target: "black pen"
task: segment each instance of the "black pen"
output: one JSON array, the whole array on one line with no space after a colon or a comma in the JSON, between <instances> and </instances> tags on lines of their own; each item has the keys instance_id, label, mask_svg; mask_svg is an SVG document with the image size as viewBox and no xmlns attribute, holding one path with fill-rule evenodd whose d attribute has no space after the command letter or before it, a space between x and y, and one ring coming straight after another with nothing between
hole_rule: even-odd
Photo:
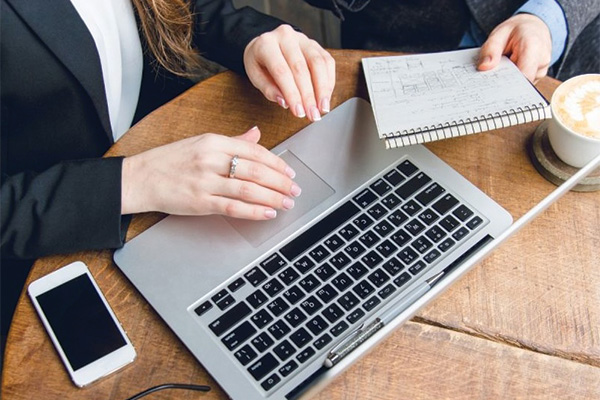
<instances>
[{"instance_id":1,"label":"black pen","mask_svg":"<svg viewBox=\"0 0 600 400\"><path fill-rule=\"evenodd\" d=\"M330 368L337 364L342 359L372 336L378 331L393 320L418 299L430 290L433 285L447 272L444 270L434 275L423 282L416 288L407 295L401 298L388 312L377 318L364 328L359 328L338 345L331 350L324 362L325 367Z\"/></svg>"}]
</instances>

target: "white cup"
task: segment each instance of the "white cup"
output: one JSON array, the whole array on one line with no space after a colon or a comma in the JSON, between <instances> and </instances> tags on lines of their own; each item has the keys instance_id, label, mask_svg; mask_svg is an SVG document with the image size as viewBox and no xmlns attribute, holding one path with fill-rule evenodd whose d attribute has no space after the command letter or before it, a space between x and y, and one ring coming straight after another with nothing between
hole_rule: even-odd
<instances>
[{"instance_id":1,"label":"white cup","mask_svg":"<svg viewBox=\"0 0 600 400\"><path fill-rule=\"evenodd\" d=\"M551 99L552 118L548 124L548 137L552 148L558 157L567 164L580 169L600 153L600 74L584 74L572 78L562 83L555 91Z\"/></svg>"}]
</instances>

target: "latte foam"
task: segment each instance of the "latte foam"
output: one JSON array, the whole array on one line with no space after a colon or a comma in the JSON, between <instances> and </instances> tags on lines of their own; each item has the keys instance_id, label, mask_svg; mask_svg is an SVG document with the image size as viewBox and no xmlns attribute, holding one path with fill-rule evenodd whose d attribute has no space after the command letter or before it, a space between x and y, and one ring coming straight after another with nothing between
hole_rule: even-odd
<instances>
[{"instance_id":1,"label":"latte foam","mask_svg":"<svg viewBox=\"0 0 600 400\"><path fill-rule=\"evenodd\" d=\"M600 75L583 75L572 79L562 84L553 97L552 109L562 124L571 130L579 134L593 138L600 139Z\"/></svg>"}]
</instances>

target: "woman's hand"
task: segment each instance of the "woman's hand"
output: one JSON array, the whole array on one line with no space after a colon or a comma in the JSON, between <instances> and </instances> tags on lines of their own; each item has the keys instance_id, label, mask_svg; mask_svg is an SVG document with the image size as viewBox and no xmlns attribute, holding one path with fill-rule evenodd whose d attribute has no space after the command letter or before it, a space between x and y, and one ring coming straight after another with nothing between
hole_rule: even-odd
<instances>
[{"instance_id":1,"label":"woman's hand","mask_svg":"<svg viewBox=\"0 0 600 400\"><path fill-rule=\"evenodd\" d=\"M331 96L335 85L335 62L332 56L315 41L308 38L302 33L295 31L290 25L282 25L272 31L262 34L251 41L247 46L244 52L244 62L246 71L250 80L264 95L268 99L291 111L297 117L302 118L306 116L313 121L320 120L322 114L329 112Z\"/></svg>"},{"instance_id":2,"label":"woman's hand","mask_svg":"<svg viewBox=\"0 0 600 400\"><path fill-rule=\"evenodd\" d=\"M275 218L278 209L291 209L294 205L293 198L298 196L301 190L292 180L296 173L283 160L258 144L260 133L259 128L253 128L247 132L234 138L213 134L205 134L168 144L124 159L122 175L122 214L156 211L181 215L196 215L219 214L240 218L263 220ZM229 177L231 162L234 155L239 157L234 177Z\"/></svg>"},{"instance_id":3,"label":"woman's hand","mask_svg":"<svg viewBox=\"0 0 600 400\"><path fill-rule=\"evenodd\" d=\"M502 55L507 55L530 81L534 83L546 75L551 61L552 45L551 35L548 27L539 17L529 14L517 14L497 26L491 33L481 49L478 69L485 71L494 68L499 62Z\"/></svg>"}]
</instances>

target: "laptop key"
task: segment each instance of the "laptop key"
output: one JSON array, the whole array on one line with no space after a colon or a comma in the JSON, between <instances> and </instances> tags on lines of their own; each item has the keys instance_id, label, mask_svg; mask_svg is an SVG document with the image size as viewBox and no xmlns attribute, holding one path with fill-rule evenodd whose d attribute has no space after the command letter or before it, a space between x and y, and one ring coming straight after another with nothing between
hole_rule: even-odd
<instances>
[{"instance_id":1,"label":"laptop key","mask_svg":"<svg viewBox=\"0 0 600 400\"><path fill-rule=\"evenodd\" d=\"M344 321L340 321L340 322L331 329L330 328L330 333L337 337L338 336L348 329L349 325Z\"/></svg>"},{"instance_id":2,"label":"laptop key","mask_svg":"<svg viewBox=\"0 0 600 400\"><path fill-rule=\"evenodd\" d=\"M205 301L205 302L201 304L196 308L195 307L194 311L198 316L201 316L213 307L210 301Z\"/></svg>"},{"instance_id":3,"label":"laptop key","mask_svg":"<svg viewBox=\"0 0 600 400\"><path fill-rule=\"evenodd\" d=\"M397 227L401 225L404 222L408 220L408 216L402 211L399 209L397 209L388 216L387 220L395 226Z\"/></svg>"},{"instance_id":4,"label":"laptop key","mask_svg":"<svg viewBox=\"0 0 600 400\"><path fill-rule=\"evenodd\" d=\"M469 232L465 227L462 227L452 234L452 236L456 241L460 241L461 240L467 236Z\"/></svg>"},{"instance_id":5,"label":"laptop key","mask_svg":"<svg viewBox=\"0 0 600 400\"><path fill-rule=\"evenodd\" d=\"M343 272L338 275L332 279L331 283L341 292L342 292L350 286L353 282L353 280L347 275Z\"/></svg>"},{"instance_id":6,"label":"laptop key","mask_svg":"<svg viewBox=\"0 0 600 400\"><path fill-rule=\"evenodd\" d=\"M360 207L364 208L374 202L377 198L376 194L367 188L363 189L360 193L353 197L353 199Z\"/></svg>"},{"instance_id":7,"label":"laptop key","mask_svg":"<svg viewBox=\"0 0 600 400\"><path fill-rule=\"evenodd\" d=\"M366 231L359 239L359 240L365 247L369 248L376 244L380 239L375 233L371 231Z\"/></svg>"},{"instance_id":8,"label":"laptop key","mask_svg":"<svg viewBox=\"0 0 600 400\"><path fill-rule=\"evenodd\" d=\"M297 308L295 308L287 314L284 317L287 322L294 328L300 325L307 318L305 314L300 310Z\"/></svg>"},{"instance_id":9,"label":"laptop key","mask_svg":"<svg viewBox=\"0 0 600 400\"><path fill-rule=\"evenodd\" d=\"M424 173L420 172L412 178L397 189L396 189L395 193L401 197L401 198L406 199L413 195L417 191L427 184L432 179Z\"/></svg>"},{"instance_id":10,"label":"laptop key","mask_svg":"<svg viewBox=\"0 0 600 400\"><path fill-rule=\"evenodd\" d=\"M358 261L346 269L346 272L356 280L360 279L363 276L369 271L367 267L359 261Z\"/></svg>"},{"instance_id":11,"label":"laptop key","mask_svg":"<svg viewBox=\"0 0 600 400\"><path fill-rule=\"evenodd\" d=\"M385 299L395 292L396 288L391 284L388 284L379 291L378 294L382 299Z\"/></svg>"},{"instance_id":12,"label":"laptop key","mask_svg":"<svg viewBox=\"0 0 600 400\"><path fill-rule=\"evenodd\" d=\"M359 232L357 228L353 225L352 224L348 224L338 232L346 241L348 241L355 237L358 233Z\"/></svg>"},{"instance_id":13,"label":"laptop key","mask_svg":"<svg viewBox=\"0 0 600 400\"><path fill-rule=\"evenodd\" d=\"M275 253L260 263L264 270L270 275L275 274L278 270L282 268L286 265L286 262L279 254Z\"/></svg>"},{"instance_id":14,"label":"laptop key","mask_svg":"<svg viewBox=\"0 0 600 400\"><path fill-rule=\"evenodd\" d=\"M303 328L299 328L299 329L291 334L290 335L289 339L299 348L301 348L308 344L312 339L313 338L307 330Z\"/></svg>"},{"instance_id":15,"label":"laptop key","mask_svg":"<svg viewBox=\"0 0 600 400\"><path fill-rule=\"evenodd\" d=\"M384 175L384 177L391 185L396 186L405 180L404 176L394 169Z\"/></svg>"},{"instance_id":16,"label":"laptop key","mask_svg":"<svg viewBox=\"0 0 600 400\"><path fill-rule=\"evenodd\" d=\"M326 239L324 243L327 248L332 252L338 250L344 243L342 239L336 234L335 234L330 237L330 238Z\"/></svg>"},{"instance_id":17,"label":"laptop key","mask_svg":"<svg viewBox=\"0 0 600 400\"><path fill-rule=\"evenodd\" d=\"M320 278L323 282L327 281L330 277L334 275L336 271L328 263L324 263L315 270L315 275Z\"/></svg>"},{"instance_id":18,"label":"laptop key","mask_svg":"<svg viewBox=\"0 0 600 400\"><path fill-rule=\"evenodd\" d=\"M436 225L431 228L425 233L427 237L433 241L434 243L438 243L441 240L446 236L446 232L438 226Z\"/></svg>"},{"instance_id":19,"label":"laptop key","mask_svg":"<svg viewBox=\"0 0 600 400\"><path fill-rule=\"evenodd\" d=\"M330 335L326 333L325 334L319 337L313 344L319 351L332 341L332 339Z\"/></svg>"},{"instance_id":20,"label":"laptop key","mask_svg":"<svg viewBox=\"0 0 600 400\"><path fill-rule=\"evenodd\" d=\"M308 293L309 293L317 288L320 284L319 280L313 275L311 274L306 275L300 282L299 280L299 285Z\"/></svg>"},{"instance_id":21,"label":"laptop key","mask_svg":"<svg viewBox=\"0 0 600 400\"><path fill-rule=\"evenodd\" d=\"M330 255L330 253L324 246L320 245L312 249L309 253L310 257L313 259L318 263L319 263L325 259L326 257Z\"/></svg>"},{"instance_id":22,"label":"laptop key","mask_svg":"<svg viewBox=\"0 0 600 400\"><path fill-rule=\"evenodd\" d=\"M419 202L425 206L429 204L439 196L446 191L445 189L435 182L429 186L415 197Z\"/></svg>"},{"instance_id":23,"label":"laptop key","mask_svg":"<svg viewBox=\"0 0 600 400\"><path fill-rule=\"evenodd\" d=\"M401 171L404 175L409 176L418 171L418 168L412 163L408 160L405 160L397 166L397 169Z\"/></svg>"},{"instance_id":24,"label":"laptop key","mask_svg":"<svg viewBox=\"0 0 600 400\"><path fill-rule=\"evenodd\" d=\"M271 376L261 383L261 385L265 391L269 391L271 389L281 381L281 378L276 374L272 374Z\"/></svg>"},{"instance_id":25,"label":"laptop key","mask_svg":"<svg viewBox=\"0 0 600 400\"><path fill-rule=\"evenodd\" d=\"M423 258L426 262L430 264L437 260L441 254L437 249L433 249L433 250L424 256Z\"/></svg>"},{"instance_id":26,"label":"laptop key","mask_svg":"<svg viewBox=\"0 0 600 400\"><path fill-rule=\"evenodd\" d=\"M295 268L302 274L304 274L314 267L315 263L308 257L307 256L303 256L303 257L294 263Z\"/></svg>"},{"instance_id":27,"label":"laptop key","mask_svg":"<svg viewBox=\"0 0 600 400\"><path fill-rule=\"evenodd\" d=\"M267 301L267 298L265 294L259 289L258 289L247 297L246 300L250 303L252 307L256 309L260 307L263 303Z\"/></svg>"},{"instance_id":28,"label":"laptop key","mask_svg":"<svg viewBox=\"0 0 600 400\"><path fill-rule=\"evenodd\" d=\"M459 202L453 195L449 194L445 194L431 207L441 215L445 214L451 209L459 203Z\"/></svg>"},{"instance_id":29,"label":"laptop key","mask_svg":"<svg viewBox=\"0 0 600 400\"><path fill-rule=\"evenodd\" d=\"M259 380L264 377L279 365L279 363L275 357L271 353L267 353L261 358L253 364L246 370L252 375L255 380Z\"/></svg>"},{"instance_id":30,"label":"laptop key","mask_svg":"<svg viewBox=\"0 0 600 400\"><path fill-rule=\"evenodd\" d=\"M416 264L409 268L409 270L413 275L415 275L422 271L426 266L426 264L422 261L418 261Z\"/></svg>"},{"instance_id":31,"label":"laptop key","mask_svg":"<svg viewBox=\"0 0 600 400\"><path fill-rule=\"evenodd\" d=\"M393 231L393 227L388 221L384 220L375 225L374 230L379 236L383 238Z\"/></svg>"},{"instance_id":32,"label":"laptop key","mask_svg":"<svg viewBox=\"0 0 600 400\"><path fill-rule=\"evenodd\" d=\"M425 209L418 217L421 221L429 226L437 220L439 219L439 217L434 211L430 209Z\"/></svg>"},{"instance_id":33,"label":"laptop key","mask_svg":"<svg viewBox=\"0 0 600 400\"><path fill-rule=\"evenodd\" d=\"M345 309L348 311L355 307L358 303L359 301L357 297L352 293L351 292L347 292L338 299L338 303Z\"/></svg>"},{"instance_id":34,"label":"laptop key","mask_svg":"<svg viewBox=\"0 0 600 400\"><path fill-rule=\"evenodd\" d=\"M373 296L367 300L363 305L363 307L366 311L370 311L374 309L375 307L381 303L381 301L377 296Z\"/></svg>"},{"instance_id":35,"label":"laptop key","mask_svg":"<svg viewBox=\"0 0 600 400\"><path fill-rule=\"evenodd\" d=\"M317 295L323 303L327 304L328 303L335 298L338 294L338 293L330 284L326 284L316 292Z\"/></svg>"},{"instance_id":36,"label":"laptop key","mask_svg":"<svg viewBox=\"0 0 600 400\"><path fill-rule=\"evenodd\" d=\"M375 290L374 287L365 280L360 282L356 285L352 289L357 295L363 299L364 299Z\"/></svg>"},{"instance_id":37,"label":"laptop key","mask_svg":"<svg viewBox=\"0 0 600 400\"><path fill-rule=\"evenodd\" d=\"M247 365L249 362L256 358L257 354L249 345L246 345L234 353L235 356L242 365L243 366Z\"/></svg>"},{"instance_id":38,"label":"laptop key","mask_svg":"<svg viewBox=\"0 0 600 400\"><path fill-rule=\"evenodd\" d=\"M410 200L402 205L401 208L404 212L410 216L414 216L416 213L422 209L422 206L417 203L416 201L412 200Z\"/></svg>"},{"instance_id":39,"label":"laptop key","mask_svg":"<svg viewBox=\"0 0 600 400\"><path fill-rule=\"evenodd\" d=\"M425 229L425 225L418 220L414 218L411 222L407 223L404 227L404 229L414 236L415 236Z\"/></svg>"},{"instance_id":40,"label":"laptop key","mask_svg":"<svg viewBox=\"0 0 600 400\"><path fill-rule=\"evenodd\" d=\"M440 221L439 225L441 225L446 231L451 232L459 226L460 226L460 222L450 215L449 215L445 217Z\"/></svg>"},{"instance_id":41,"label":"laptop key","mask_svg":"<svg viewBox=\"0 0 600 400\"><path fill-rule=\"evenodd\" d=\"M407 283L411 279L411 275L408 272L404 272L396 278L394 280L394 284L396 284L396 286L400 287Z\"/></svg>"},{"instance_id":42,"label":"laptop key","mask_svg":"<svg viewBox=\"0 0 600 400\"><path fill-rule=\"evenodd\" d=\"M322 311L322 315L330 322L332 323L340 319L344 314L344 313L341 309L337 304L330 304Z\"/></svg>"},{"instance_id":43,"label":"laptop key","mask_svg":"<svg viewBox=\"0 0 600 400\"><path fill-rule=\"evenodd\" d=\"M251 342L252 344L256 349L257 350L262 353L263 352L274 344L274 342L268 334L268 333L264 332L253 338Z\"/></svg>"},{"instance_id":44,"label":"laptop key","mask_svg":"<svg viewBox=\"0 0 600 400\"><path fill-rule=\"evenodd\" d=\"M314 296L310 296L301 303L300 305L304 311L305 312L310 316L314 314L320 309L323 307L322 303Z\"/></svg>"},{"instance_id":45,"label":"laptop key","mask_svg":"<svg viewBox=\"0 0 600 400\"><path fill-rule=\"evenodd\" d=\"M446 238L445 240L441 242L438 246L438 250L439 249L444 252L448 251L456 242L450 238Z\"/></svg>"},{"instance_id":46,"label":"laptop key","mask_svg":"<svg viewBox=\"0 0 600 400\"><path fill-rule=\"evenodd\" d=\"M469 229L473 230L483 222L482 218L478 216L475 216L466 224Z\"/></svg>"},{"instance_id":47,"label":"laptop key","mask_svg":"<svg viewBox=\"0 0 600 400\"><path fill-rule=\"evenodd\" d=\"M215 335L220 336L232 327L251 313L251 310L245 302L240 302L211 323L210 322L209 327Z\"/></svg>"},{"instance_id":48,"label":"laptop key","mask_svg":"<svg viewBox=\"0 0 600 400\"><path fill-rule=\"evenodd\" d=\"M370 185L370 188L374 191L380 196L382 196L386 193L391 189L390 185L382 179L377 180L377 181Z\"/></svg>"},{"instance_id":49,"label":"laptop key","mask_svg":"<svg viewBox=\"0 0 600 400\"><path fill-rule=\"evenodd\" d=\"M289 303L293 305L295 304L303 298L305 297L305 293L296 285L292 286L288 289L288 290L283 293L283 295Z\"/></svg>"},{"instance_id":50,"label":"laptop key","mask_svg":"<svg viewBox=\"0 0 600 400\"><path fill-rule=\"evenodd\" d=\"M340 270L346 266L351 261L349 257L344 253L343 252L339 252L339 253L329 259L329 261L336 269Z\"/></svg>"},{"instance_id":51,"label":"laptop key","mask_svg":"<svg viewBox=\"0 0 600 400\"><path fill-rule=\"evenodd\" d=\"M300 363L304 363L305 362L316 353L314 349L313 348L309 346L301 351L296 357L296 358Z\"/></svg>"},{"instance_id":52,"label":"laptop key","mask_svg":"<svg viewBox=\"0 0 600 400\"><path fill-rule=\"evenodd\" d=\"M392 255L398 248L398 247L391 242L392 241L386 239L386 240L381 243L376 247L377 251L381 254L386 258Z\"/></svg>"},{"instance_id":53,"label":"laptop key","mask_svg":"<svg viewBox=\"0 0 600 400\"><path fill-rule=\"evenodd\" d=\"M281 361L284 361L293 356L296 351L296 349L291 343L286 340L283 341L273 348L273 351Z\"/></svg>"},{"instance_id":54,"label":"laptop key","mask_svg":"<svg viewBox=\"0 0 600 400\"><path fill-rule=\"evenodd\" d=\"M404 265L396 258L392 257L382 265L382 268L387 271L390 275L394 276L404 269Z\"/></svg>"},{"instance_id":55,"label":"laptop key","mask_svg":"<svg viewBox=\"0 0 600 400\"><path fill-rule=\"evenodd\" d=\"M223 289L211 297L211 300L216 303L220 301L222 299L229 295L228 291L225 289Z\"/></svg>"},{"instance_id":56,"label":"laptop key","mask_svg":"<svg viewBox=\"0 0 600 400\"><path fill-rule=\"evenodd\" d=\"M285 336L285 335L291 331L290 327L282 320L278 320L268 328L268 330L275 339L278 340Z\"/></svg>"},{"instance_id":57,"label":"laptop key","mask_svg":"<svg viewBox=\"0 0 600 400\"><path fill-rule=\"evenodd\" d=\"M256 333L256 329L247 321L246 321L223 337L222 340L223 344L230 350L233 350L244 342L255 333Z\"/></svg>"},{"instance_id":58,"label":"laptop key","mask_svg":"<svg viewBox=\"0 0 600 400\"><path fill-rule=\"evenodd\" d=\"M277 317L290 308L290 307L281 297L276 299L267 305L267 308Z\"/></svg>"},{"instance_id":59,"label":"laptop key","mask_svg":"<svg viewBox=\"0 0 600 400\"><path fill-rule=\"evenodd\" d=\"M300 275L293 267L289 267L284 270L278 274L279 279L284 282L284 283L289 285L290 284L300 277Z\"/></svg>"},{"instance_id":60,"label":"laptop key","mask_svg":"<svg viewBox=\"0 0 600 400\"><path fill-rule=\"evenodd\" d=\"M230 295L228 294L227 296L223 298L218 302L216 304L219 309L224 310L230 306L231 305L235 303L235 299Z\"/></svg>"},{"instance_id":61,"label":"laptop key","mask_svg":"<svg viewBox=\"0 0 600 400\"><path fill-rule=\"evenodd\" d=\"M373 268L383 261L383 258L374 250L373 250L362 257L361 256L361 261L369 267L369 268Z\"/></svg>"},{"instance_id":62,"label":"laptop key","mask_svg":"<svg viewBox=\"0 0 600 400\"><path fill-rule=\"evenodd\" d=\"M278 372L284 377L286 377L290 374L296 369L297 369L298 365L294 360L290 360L290 361L280 368L279 368Z\"/></svg>"},{"instance_id":63,"label":"laptop key","mask_svg":"<svg viewBox=\"0 0 600 400\"><path fill-rule=\"evenodd\" d=\"M398 231L394 232L394 233L391 237L392 241L398 245L399 246L403 246L410 240L411 236L403 229L399 229Z\"/></svg>"},{"instance_id":64,"label":"laptop key","mask_svg":"<svg viewBox=\"0 0 600 400\"><path fill-rule=\"evenodd\" d=\"M289 261L291 261L322 239L327 236L347 221L360 210L352 201L348 201L336 209L331 213L289 243L285 245L280 249L280 253Z\"/></svg>"},{"instance_id":65,"label":"laptop key","mask_svg":"<svg viewBox=\"0 0 600 400\"><path fill-rule=\"evenodd\" d=\"M372 273L368 276L369 281L370 281L378 288L382 286L388 281L390 280L390 277L380 268L378 268Z\"/></svg>"},{"instance_id":66,"label":"laptop key","mask_svg":"<svg viewBox=\"0 0 600 400\"><path fill-rule=\"evenodd\" d=\"M357 308L349 314L346 318L349 323L352 324L356 323L359 320L363 317L365 316L365 312L362 309L358 308Z\"/></svg>"},{"instance_id":67,"label":"laptop key","mask_svg":"<svg viewBox=\"0 0 600 400\"><path fill-rule=\"evenodd\" d=\"M240 277L228 285L228 289L232 292L234 292L241 288L241 287L245 285L245 281Z\"/></svg>"},{"instance_id":68,"label":"laptop key","mask_svg":"<svg viewBox=\"0 0 600 400\"><path fill-rule=\"evenodd\" d=\"M329 325L322 317L317 315L316 317L309 321L306 325L309 330L315 335L317 335L324 331Z\"/></svg>"},{"instance_id":69,"label":"laptop key","mask_svg":"<svg viewBox=\"0 0 600 400\"><path fill-rule=\"evenodd\" d=\"M262 309L251 317L252 322L260 329L262 328L272 321L273 321L273 318L266 309Z\"/></svg>"},{"instance_id":70,"label":"laptop key","mask_svg":"<svg viewBox=\"0 0 600 400\"><path fill-rule=\"evenodd\" d=\"M257 267L255 267L252 269L244 275L249 282L255 287L265 280L266 280L267 276Z\"/></svg>"},{"instance_id":71,"label":"laptop key","mask_svg":"<svg viewBox=\"0 0 600 400\"><path fill-rule=\"evenodd\" d=\"M284 289L284 287L279 281L277 278L274 278L262 286L263 290L271 297L273 297L277 295L280 291Z\"/></svg>"},{"instance_id":72,"label":"laptop key","mask_svg":"<svg viewBox=\"0 0 600 400\"><path fill-rule=\"evenodd\" d=\"M473 215L473 211L463 204L453 211L452 214L460 220L464 222L465 221L471 216Z\"/></svg>"}]
</instances>

